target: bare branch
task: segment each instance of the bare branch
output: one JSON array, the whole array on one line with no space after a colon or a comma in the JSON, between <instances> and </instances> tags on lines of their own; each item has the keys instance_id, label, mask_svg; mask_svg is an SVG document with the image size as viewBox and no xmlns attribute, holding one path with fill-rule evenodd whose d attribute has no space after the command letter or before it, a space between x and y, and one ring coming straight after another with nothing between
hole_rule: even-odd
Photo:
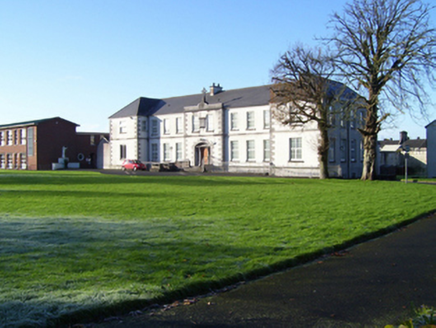
<instances>
[{"instance_id":1,"label":"bare branch","mask_svg":"<svg viewBox=\"0 0 436 328\"><path fill-rule=\"evenodd\" d=\"M333 36L323 39L337 48L338 55L335 59L335 63L339 68L339 72L346 81L357 90L362 89L366 91L366 107L368 114L365 127L362 131L363 136L370 136L375 139L381 127L381 122L390 114L390 108L400 112L409 111L412 116L417 114L426 115L430 97L427 91L427 85L433 86L436 82L434 72L436 68L436 30L429 26L429 13L433 8L419 0L354 0L345 6L343 15L336 13L332 16L330 23L333 30ZM375 149L365 148L365 157L364 166L371 165L373 172L375 157ZM364 144L369 147L376 147L376 142L365 141ZM364 167L364 174L370 170Z\"/></svg>"}]
</instances>

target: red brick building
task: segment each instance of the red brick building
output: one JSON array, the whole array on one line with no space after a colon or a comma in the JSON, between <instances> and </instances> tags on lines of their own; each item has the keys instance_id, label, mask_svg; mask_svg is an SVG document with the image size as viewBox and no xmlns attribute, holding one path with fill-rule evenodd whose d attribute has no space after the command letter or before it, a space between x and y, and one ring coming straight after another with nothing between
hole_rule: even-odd
<instances>
[{"instance_id":1,"label":"red brick building","mask_svg":"<svg viewBox=\"0 0 436 328\"><path fill-rule=\"evenodd\" d=\"M103 142L107 142L110 134L76 132L77 124L58 117L45 119L0 125L0 169L7 169L40 170L52 170L52 163L57 163L59 158L62 157L64 147L66 146L65 155L70 163L74 162L80 164L80 168L96 168L99 146Z\"/></svg>"}]
</instances>

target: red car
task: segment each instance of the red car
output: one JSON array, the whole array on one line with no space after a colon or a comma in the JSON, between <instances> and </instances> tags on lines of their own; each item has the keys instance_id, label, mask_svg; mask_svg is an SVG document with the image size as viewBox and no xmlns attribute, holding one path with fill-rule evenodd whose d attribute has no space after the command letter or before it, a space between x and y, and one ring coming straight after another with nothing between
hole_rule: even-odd
<instances>
[{"instance_id":1,"label":"red car","mask_svg":"<svg viewBox=\"0 0 436 328\"><path fill-rule=\"evenodd\" d=\"M141 170L146 170L146 165L141 162L142 161L136 160L124 160L122 164L122 170L130 170L134 171Z\"/></svg>"}]
</instances>

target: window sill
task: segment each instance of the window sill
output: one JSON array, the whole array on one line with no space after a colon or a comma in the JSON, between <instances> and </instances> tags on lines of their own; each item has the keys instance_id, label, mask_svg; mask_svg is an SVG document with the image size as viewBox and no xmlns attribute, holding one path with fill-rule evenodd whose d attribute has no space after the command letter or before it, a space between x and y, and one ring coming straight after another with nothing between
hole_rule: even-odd
<instances>
[{"instance_id":1,"label":"window sill","mask_svg":"<svg viewBox=\"0 0 436 328\"><path fill-rule=\"evenodd\" d=\"M292 163L304 163L304 161L302 160L292 160L292 159L287 162Z\"/></svg>"}]
</instances>

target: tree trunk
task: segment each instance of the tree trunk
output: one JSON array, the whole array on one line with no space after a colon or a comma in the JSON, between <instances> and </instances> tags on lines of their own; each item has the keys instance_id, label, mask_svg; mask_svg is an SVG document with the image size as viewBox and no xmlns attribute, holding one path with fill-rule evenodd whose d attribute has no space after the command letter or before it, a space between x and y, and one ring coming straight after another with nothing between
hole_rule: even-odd
<instances>
[{"instance_id":1,"label":"tree trunk","mask_svg":"<svg viewBox=\"0 0 436 328\"><path fill-rule=\"evenodd\" d=\"M318 156L320 172L320 179L329 179L328 162L329 140L328 134L328 130L325 124L318 122L318 128L320 132L320 138L318 148Z\"/></svg>"},{"instance_id":2,"label":"tree trunk","mask_svg":"<svg viewBox=\"0 0 436 328\"><path fill-rule=\"evenodd\" d=\"M323 155L319 154L320 175L320 179L327 179L329 178L328 163L328 156Z\"/></svg>"},{"instance_id":3,"label":"tree trunk","mask_svg":"<svg viewBox=\"0 0 436 328\"><path fill-rule=\"evenodd\" d=\"M376 168L375 166L376 162L377 136L380 129L380 123L378 120L378 109L377 104L378 100L376 96L373 95L378 94L371 90L370 95L370 101L371 105L367 109L367 115L364 129L360 131L363 137L364 154L362 175L360 180L376 180Z\"/></svg>"},{"instance_id":4,"label":"tree trunk","mask_svg":"<svg viewBox=\"0 0 436 328\"><path fill-rule=\"evenodd\" d=\"M361 180L375 180L376 176L375 164L376 162L376 152L377 138L377 134L371 134L367 135L364 135L363 138L364 150L363 169L362 173Z\"/></svg>"}]
</instances>

